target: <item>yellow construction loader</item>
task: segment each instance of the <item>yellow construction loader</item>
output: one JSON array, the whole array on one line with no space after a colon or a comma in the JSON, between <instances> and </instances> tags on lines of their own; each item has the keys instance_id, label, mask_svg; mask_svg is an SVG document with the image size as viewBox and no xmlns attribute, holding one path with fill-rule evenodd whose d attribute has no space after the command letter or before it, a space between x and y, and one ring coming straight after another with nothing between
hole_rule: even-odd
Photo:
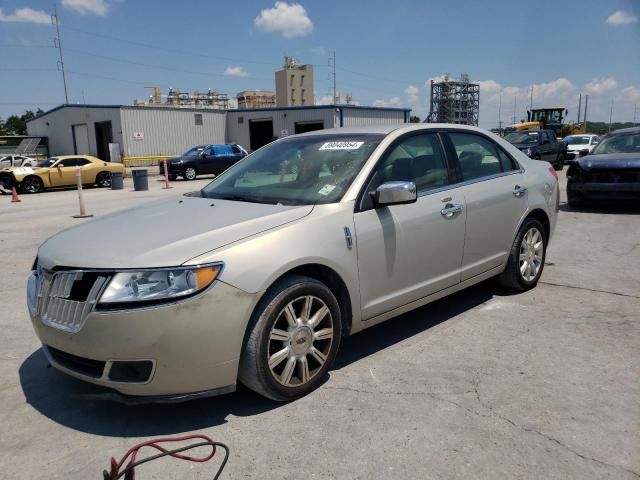
<instances>
[{"instance_id":1,"label":"yellow construction loader","mask_svg":"<svg viewBox=\"0 0 640 480\"><path fill-rule=\"evenodd\" d=\"M546 108L527 110L527 121L523 121L509 126L504 130L507 132L544 129L553 130L558 138L563 138L568 135L586 133L584 123L563 123L564 117L568 112L563 106L558 108Z\"/></svg>"}]
</instances>

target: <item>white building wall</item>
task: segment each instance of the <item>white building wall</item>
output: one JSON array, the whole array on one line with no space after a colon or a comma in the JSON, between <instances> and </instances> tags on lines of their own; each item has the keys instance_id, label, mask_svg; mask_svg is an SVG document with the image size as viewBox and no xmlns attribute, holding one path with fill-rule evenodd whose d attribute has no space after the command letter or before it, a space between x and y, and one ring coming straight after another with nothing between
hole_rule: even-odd
<instances>
[{"instance_id":1,"label":"white building wall","mask_svg":"<svg viewBox=\"0 0 640 480\"><path fill-rule=\"evenodd\" d=\"M215 143L224 143L226 126L226 111L215 110L155 107L121 107L122 123L123 151L125 156L153 156L178 155L196 144ZM202 125L196 125L195 115L202 115Z\"/></svg>"},{"instance_id":2,"label":"white building wall","mask_svg":"<svg viewBox=\"0 0 640 480\"><path fill-rule=\"evenodd\" d=\"M293 135L295 132L295 122L323 122L325 128L333 128L335 124L334 113L335 107L328 107L326 108L275 109L263 109L248 111L236 110L238 111L230 110L227 115L227 130L226 141L229 143L237 143L248 149L250 148L249 123L252 120L273 120L273 136L280 138L285 136L283 131L286 131L286 135Z\"/></svg>"},{"instance_id":3,"label":"white building wall","mask_svg":"<svg viewBox=\"0 0 640 480\"><path fill-rule=\"evenodd\" d=\"M95 122L111 121L113 138L115 143L122 143L122 131L119 106L65 106L52 112L38 117L28 122L27 127L28 136L44 136L48 137L50 155L67 155L76 153L83 154L97 155L97 150L95 134ZM74 152L73 126L87 124L87 140L89 147L89 152Z\"/></svg>"},{"instance_id":4,"label":"white building wall","mask_svg":"<svg viewBox=\"0 0 640 480\"><path fill-rule=\"evenodd\" d=\"M343 118L343 127L389 124L402 124L407 122L409 118L409 113L403 110L355 108L345 106L341 106Z\"/></svg>"}]
</instances>

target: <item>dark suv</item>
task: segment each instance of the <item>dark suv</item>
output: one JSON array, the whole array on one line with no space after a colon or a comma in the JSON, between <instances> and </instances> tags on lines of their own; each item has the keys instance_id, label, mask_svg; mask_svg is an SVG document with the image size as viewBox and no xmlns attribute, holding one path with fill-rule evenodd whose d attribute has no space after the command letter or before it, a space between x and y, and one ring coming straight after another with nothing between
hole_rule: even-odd
<instances>
[{"instance_id":1,"label":"dark suv","mask_svg":"<svg viewBox=\"0 0 640 480\"><path fill-rule=\"evenodd\" d=\"M513 132L506 135L505 139L533 159L546 161L552 164L556 170L562 170L566 158L567 146L567 142L557 139L553 130L531 130L529 131L523 131Z\"/></svg>"},{"instance_id":2,"label":"dark suv","mask_svg":"<svg viewBox=\"0 0 640 480\"><path fill-rule=\"evenodd\" d=\"M180 157L172 158L167 161L168 176L170 180L175 180L178 176L182 176L185 180L194 180L198 175L207 174L211 174L218 175L247 155L247 150L236 144L205 144L195 146L183 153ZM164 176L164 162L160 162L160 173Z\"/></svg>"}]
</instances>

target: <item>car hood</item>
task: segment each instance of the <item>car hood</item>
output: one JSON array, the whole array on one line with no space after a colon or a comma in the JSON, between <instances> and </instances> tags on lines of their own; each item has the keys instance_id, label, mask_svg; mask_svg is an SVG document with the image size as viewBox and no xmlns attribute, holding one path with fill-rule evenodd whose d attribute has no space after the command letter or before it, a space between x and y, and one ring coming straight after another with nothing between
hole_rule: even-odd
<instances>
[{"instance_id":1,"label":"car hood","mask_svg":"<svg viewBox=\"0 0 640 480\"><path fill-rule=\"evenodd\" d=\"M598 169L613 169L640 168L640 155L636 153L615 153L611 154L587 155L583 157L577 162L583 170L588 171Z\"/></svg>"},{"instance_id":2,"label":"car hood","mask_svg":"<svg viewBox=\"0 0 640 480\"><path fill-rule=\"evenodd\" d=\"M567 144L567 150L570 151L579 151L588 150L590 149L590 145L579 144L575 144L573 145L569 144L568 146Z\"/></svg>"},{"instance_id":3,"label":"car hood","mask_svg":"<svg viewBox=\"0 0 640 480\"><path fill-rule=\"evenodd\" d=\"M114 213L63 231L48 239L38 250L39 264L48 269L58 266L85 268L148 268L180 265L192 258L223 246L297 220L309 214L314 206L289 206L261 204L184 196L152 203L132 209Z\"/></svg>"}]
</instances>

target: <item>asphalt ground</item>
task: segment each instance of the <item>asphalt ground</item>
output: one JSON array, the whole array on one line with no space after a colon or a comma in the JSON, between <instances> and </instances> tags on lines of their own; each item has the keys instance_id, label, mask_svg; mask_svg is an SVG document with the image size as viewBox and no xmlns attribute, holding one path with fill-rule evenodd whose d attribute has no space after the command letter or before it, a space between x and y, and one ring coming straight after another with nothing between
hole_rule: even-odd
<instances>
[{"instance_id":1,"label":"asphalt ground","mask_svg":"<svg viewBox=\"0 0 640 480\"><path fill-rule=\"evenodd\" d=\"M0 461L0 479L99 479L111 456L120 457L130 446L149 437L202 432L231 447L230 462L221 478L288 479L310 478L401 479L638 479L640 473L640 211L598 208L571 211L563 201L557 229L548 251L547 264L537 289L514 295L488 281L344 340L334 368L326 382L312 394L288 404L270 402L243 388L230 395L173 405L128 406L91 397L96 388L49 369L28 319L24 293L27 275L38 245L55 232L83 221L71 217L79 211L75 190L21 196L22 203L12 204L9 196L0 195ZM148 192L132 192L129 178L123 191L85 189L87 211L97 216L144 202L199 189L207 180L172 182L172 190L161 190L162 182L155 176ZM139 468L138 479L212 478L216 462L199 465L163 460Z\"/></svg>"}]
</instances>

